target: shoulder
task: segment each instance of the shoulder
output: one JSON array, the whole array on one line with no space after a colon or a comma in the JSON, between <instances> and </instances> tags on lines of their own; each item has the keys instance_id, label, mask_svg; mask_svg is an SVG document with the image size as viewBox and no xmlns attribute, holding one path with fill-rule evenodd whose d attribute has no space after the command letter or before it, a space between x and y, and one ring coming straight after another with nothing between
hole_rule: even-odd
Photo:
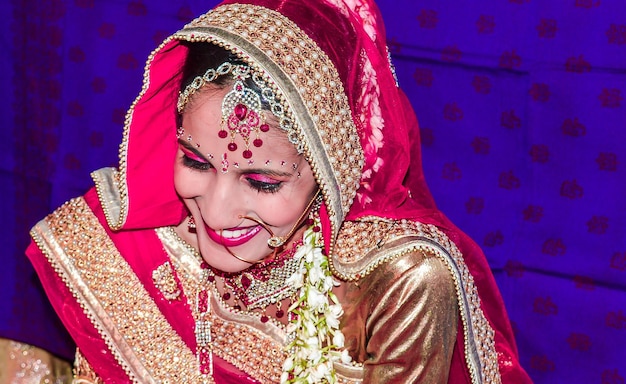
<instances>
[{"instance_id":1,"label":"shoulder","mask_svg":"<svg viewBox=\"0 0 626 384\"><path fill-rule=\"evenodd\" d=\"M422 273L424 278L433 278L437 276L452 275L446 265L452 265L449 250L450 241L438 231L436 227L409 220L395 220L382 218L374 216L368 216L357 220L345 222L339 232L332 258L332 262L336 276L341 280L348 281L359 281L373 274L382 275L389 273L397 273L401 271L414 275Z\"/></svg>"},{"instance_id":2,"label":"shoulder","mask_svg":"<svg viewBox=\"0 0 626 384\"><path fill-rule=\"evenodd\" d=\"M58 207L51 213L34 226L31 232L32 236L34 231L40 230L45 226L53 225L67 231L78 229L77 220L83 220L87 218L98 221L106 225L102 208L95 187L93 187L85 193L85 195L73 198L69 200L62 205Z\"/></svg>"},{"instance_id":3,"label":"shoulder","mask_svg":"<svg viewBox=\"0 0 626 384\"><path fill-rule=\"evenodd\" d=\"M437 296L448 296L454 293L454 282L450 271L443 259L432 253L417 249L413 249L391 258L387 261L378 265L372 272L362 279L361 285L371 287L380 287L388 291L393 290L399 290L406 295L412 295L417 294L422 295L426 293ZM380 252L385 253L384 249Z\"/></svg>"},{"instance_id":4,"label":"shoulder","mask_svg":"<svg viewBox=\"0 0 626 384\"><path fill-rule=\"evenodd\" d=\"M389 244L368 255L369 259L381 261L371 268L358 280L346 283L345 297L342 301L346 312L363 311L371 316L383 307L387 310L398 311L401 307L407 310L414 308L428 309L423 303L436 303L443 308L453 311L457 304L457 297L454 279L446 261L439 253L417 248L411 239L404 239Z\"/></svg>"}]
</instances>

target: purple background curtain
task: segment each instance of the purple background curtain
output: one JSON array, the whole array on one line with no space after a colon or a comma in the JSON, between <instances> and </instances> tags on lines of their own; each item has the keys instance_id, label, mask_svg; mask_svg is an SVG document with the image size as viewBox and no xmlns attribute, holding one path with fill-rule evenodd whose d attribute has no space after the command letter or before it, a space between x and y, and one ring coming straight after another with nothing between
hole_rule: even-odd
<instances>
[{"instance_id":1,"label":"purple background curtain","mask_svg":"<svg viewBox=\"0 0 626 384\"><path fill-rule=\"evenodd\" d=\"M626 139L626 6L625 0L477 0L473 1L383 0L379 3L387 24L389 45L400 82L411 99L421 124L425 173L440 208L483 247L503 293L516 334L522 363L537 383L586 383L623 384L626 376L626 202L626 176L624 166ZM214 5L215 1L42 0L10 1L0 3L1 83L3 128L0 132L0 210L1 216L0 337L11 337L45 347L60 355L72 356L72 347L41 296L34 274L23 256L28 230L35 222L68 199L81 194L91 185L90 170L116 164L124 113L140 90L143 65L149 52L184 23Z\"/></svg>"}]
</instances>

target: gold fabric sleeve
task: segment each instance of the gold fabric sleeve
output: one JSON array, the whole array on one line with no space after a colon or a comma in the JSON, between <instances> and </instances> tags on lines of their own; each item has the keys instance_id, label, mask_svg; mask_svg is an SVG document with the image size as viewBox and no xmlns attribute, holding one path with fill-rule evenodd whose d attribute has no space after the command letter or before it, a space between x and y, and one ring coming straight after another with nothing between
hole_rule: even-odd
<instances>
[{"instance_id":1,"label":"gold fabric sleeve","mask_svg":"<svg viewBox=\"0 0 626 384\"><path fill-rule=\"evenodd\" d=\"M70 362L60 359L41 349L27 344L5 339L0 339L0 384L11 384L15 383L26 384L53 383L70 383L72 379L72 374Z\"/></svg>"},{"instance_id":2,"label":"gold fabric sleeve","mask_svg":"<svg viewBox=\"0 0 626 384\"><path fill-rule=\"evenodd\" d=\"M74 379L72 384L103 384L103 382L98 376L82 354L78 348L76 351L76 356L74 364Z\"/></svg>"},{"instance_id":3,"label":"gold fabric sleeve","mask_svg":"<svg viewBox=\"0 0 626 384\"><path fill-rule=\"evenodd\" d=\"M344 303L345 313L342 319L346 345L356 361L363 363L363 383L446 383L456 337L458 321L458 309L454 284L448 269L438 257L414 251L398 257L387 263L382 264L369 275L356 283L348 283Z\"/></svg>"}]
</instances>

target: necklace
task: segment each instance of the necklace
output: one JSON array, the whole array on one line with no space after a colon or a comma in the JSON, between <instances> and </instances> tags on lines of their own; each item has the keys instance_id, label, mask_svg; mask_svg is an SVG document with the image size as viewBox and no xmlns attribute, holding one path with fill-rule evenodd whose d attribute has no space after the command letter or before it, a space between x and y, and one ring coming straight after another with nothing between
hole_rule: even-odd
<instances>
[{"instance_id":1,"label":"necklace","mask_svg":"<svg viewBox=\"0 0 626 384\"><path fill-rule=\"evenodd\" d=\"M280 301L289 298L291 302L288 311L288 324L286 328L288 344L285 346L289 356L283 363L282 382L289 383L325 380L331 383L337 382L332 362L338 360L348 363L351 359L344 347L344 338L339 326L339 319L343 312L337 298L332 291L333 286L339 284L333 278L329 266L328 257L324 254L320 228L319 218L315 216L313 221L304 233L302 242L295 243L292 247L275 258L235 274L227 274L211 269L195 250L195 254L202 268L196 292L195 321L195 332L197 347L196 353L199 370L206 382L211 382L213 371L213 356L215 339L211 328L215 322L211 308L211 295L217 292L216 277L220 278L240 303L247 304L245 313L251 309L264 308L261 322L267 322L268 318L264 311L268 305L276 304L280 312ZM229 292L225 292L220 296L223 301L230 299ZM274 290L263 291L261 283ZM309 337L312 329L316 337ZM242 309L231 306L237 312ZM181 243L186 243L176 236Z\"/></svg>"},{"instance_id":2,"label":"necklace","mask_svg":"<svg viewBox=\"0 0 626 384\"><path fill-rule=\"evenodd\" d=\"M211 328L212 323L211 318L211 304L208 290L204 287L197 292L196 303L197 319L195 325L195 335L197 344L196 357L197 355L199 370L202 375L212 377L213 373L213 344Z\"/></svg>"},{"instance_id":3,"label":"necklace","mask_svg":"<svg viewBox=\"0 0 626 384\"><path fill-rule=\"evenodd\" d=\"M234 309L241 309L237 303L242 302L248 312L259 308L263 309L261 318L261 322L267 322L269 319L266 313L267 306L277 305L276 318L282 318L285 313L280 307L283 300L293 297L298 289L287 281L298 269L300 264L300 257L294 257L297 249L303 244L301 240L294 243L289 249L284 251L273 258L254 265L243 271L235 273L225 273L211 268L205 264L208 271L208 282L214 282L216 276L221 277L225 287L231 290L221 294L224 301L231 299L231 291L235 299Z\"/></svg>"},{"instance_id":4,"label":"necklace","mask_svg":"<svg viewBox=\"0 0 626 384\"><path fill-rule=\"evenodd\" d=\"M196 311L195 334L197 347L196 354L200 373L207 378L213 376L213 337L211 328L212 322L210 288L217 292L215 277L220 276L224 283L224 287L230 288L238 300L245 304L247 312L257 308L264 308L260 321L266 323L269 319L266 313L267 306L275 304L279 307L275 315L280 318L285 314L280 308L281 301L293 295L296 289L293 285L287 283L287 279L299 268L299 262L293 257L297 248L301 245L303 241L295 242L288 251L283 252L273 259L257 264L241 272L235 273L224 273L211 268L205 261L201 261L202 275L196 297ZM230 300L230 293L226 292L221 295L224 301Z\"/></svg>"}]
</instances>

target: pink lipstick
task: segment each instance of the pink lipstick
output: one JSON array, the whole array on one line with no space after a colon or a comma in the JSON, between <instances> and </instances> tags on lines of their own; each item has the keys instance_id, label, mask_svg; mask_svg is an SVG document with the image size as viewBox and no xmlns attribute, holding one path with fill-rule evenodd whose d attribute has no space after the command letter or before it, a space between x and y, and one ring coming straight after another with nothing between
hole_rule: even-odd
<instances>
[{"instance_id":1,"label":"pink lipstick","mask_svg":"<svg viewBox=\"0 0 626 384\"><path fill-rule=\"evenodd\" d=\"M262 227L259 225L251 227L240 227L221 230L221 233L214 230L205 224L205 228L208 235L214 242L227 247L234 247L246 243L261 231Z\"/></svg>"}]
</instances>

